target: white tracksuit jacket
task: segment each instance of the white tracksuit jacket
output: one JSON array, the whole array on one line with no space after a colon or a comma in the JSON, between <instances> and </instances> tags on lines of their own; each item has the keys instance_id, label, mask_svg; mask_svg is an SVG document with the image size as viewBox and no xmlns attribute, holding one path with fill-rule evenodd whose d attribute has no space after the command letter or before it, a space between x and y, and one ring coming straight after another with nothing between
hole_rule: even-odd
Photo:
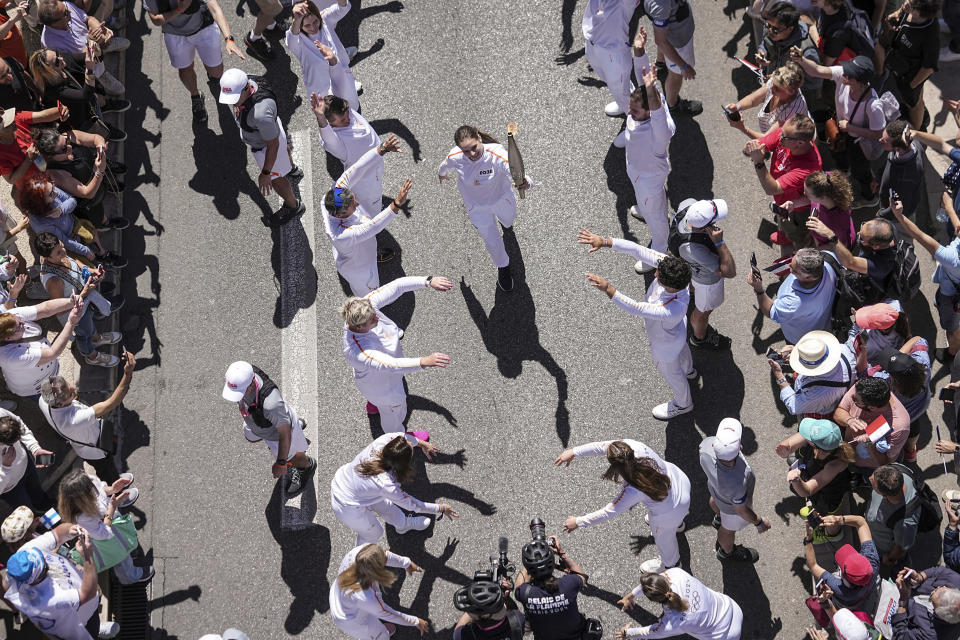
<instances>
[{"instance_id":1,"label":"white tracksuit jacket","mask_svg":"<svg viewBox=\"0 0 960 640\"><path fill-rule=\"evenodd\" d=\"M335 580L330 589L329 600L331 616L336 626L352 637L361 640L387 638L381 620L404 626L417 626L418 617L398 612L385 603L379 585L375 583L370 588L351 593L339 588ZM411 563L409 558L386 551L387 566L406 569ZM345 556L338 570L338 576L355 563L356 555L367 545L362 545L354 548Z\"/></svg>"},{"instance_id":2,"label":"white tracksuit jacket","mask_svg":"<svg viewBox=\"0 0 960 640\"><path fill-rule=\"evenodd\" d=\"M588 61L596 74L606 83L614 99L623 112L627 112L631 85L630 75L631 67L631 53L628 30L630 20L639 0L588 0L582 20L582 31L585 42L585 51Z\"/></svg>"},{"instance_id":3,"label":"white tracksuit jacket","mask_svg":"<svg viewBox=\"0 0 960 640\"><path fill-rule=\"evenodd\" d=\"M342 7L335 3L321 11L322 21L318 38L321 42L335 51L341 73L332 75L334 94L346 100L354 110L360 110L359 99L355 85L355 78L349 66L349 57L335 30L336 25L351 9L352 3L348 2Z\"/></svg>"},{"instance_id":4,"label":"white tracksuit jacket","mask_svg":"<svg viewBox=\"0 0 960 640\"><path fill-rule=\"evenodd\" d=\"M306 102L309 107L310 95L314 93L321 97L329 95L337 95L334 86L336 78L337 84L342 83L343 69L340 64L331 66L316 47L316 42L323 42L322 31L312 36L302 31L296 36L288 29L285 35L285 43L287 47L300 63L305 89Z\"/></svg>"},{"instance_id":5,"label":"white tracksuit jacket","mask_svg":"<svg viewBox=\"0 0 960 640\"><path fill-rule=\"evenodd\" d=\"M330 125L319 129L320 146L343 163L345 169L352 167L366 153L380 145L381 139L365 118L352 108L349 113L349 126L335 128ZM363 210L369 212L381 211L382 205L382 195L383 191L382 180L384 168L383 162L378 162L371 171L366 171L351 181L351 189L357 197Z\"/></svg>"}]
</instances>

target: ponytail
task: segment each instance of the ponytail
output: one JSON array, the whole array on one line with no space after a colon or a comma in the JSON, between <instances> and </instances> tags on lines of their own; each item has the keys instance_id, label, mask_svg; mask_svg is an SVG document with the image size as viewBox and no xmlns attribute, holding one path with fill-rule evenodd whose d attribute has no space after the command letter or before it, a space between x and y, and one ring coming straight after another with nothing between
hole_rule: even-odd
<instances>
[{"instance_id":1,"label":"ponytail","mask_svg":"<svg viewBox=\"0 0 960 640\"><path fill-rule=\"evenodd\" d=\"M659 469L657 464L651 459L646 457L637 459L631 447L623 441L614 441L608 446L606 454L610 465L601 478L615 482L623 481L650 497L653 501L660 502L668 497L671 487L671 482L668 476Z\"/></svg>"},{"instance_id":2,"label":"ponytail","mask_svg":"<svg viewBox=\"0 0 960 640\"><path fill-rule=\"evenodd\" d=\"M478 139L483 143L499 143L499 141L493 136L470 125L463 125L457 129L454 136L455 145L459 146L464 141L467 139L474 138Z\"/></svg>"},{"instance_id":3,"label":"ponytail","mask_svg":"<svg viewBox=\"0 0 960 640\"><path fill-rule=\"evenodd\" d=\"M406 482L414 476L414 468L412 464L413 449L402 434L388 442L372 459L361 462L354 468L356 472L364 476L373 476L388 472L392 472L398 482Z\"/></svg>"},{"instance_id":4,"label":"ponytail","mask_svg":"<svg viewBox=\"0 0 960 640\"><path fill-rule=\"evenodd\" d=\"M690 608L688 604L681 596L670 589L670 581L663 574L651 573L642 575L640 583L644 594L650 600L661 604L665 607L677 612L683 612Z\"/></svg>"}]
</instances>

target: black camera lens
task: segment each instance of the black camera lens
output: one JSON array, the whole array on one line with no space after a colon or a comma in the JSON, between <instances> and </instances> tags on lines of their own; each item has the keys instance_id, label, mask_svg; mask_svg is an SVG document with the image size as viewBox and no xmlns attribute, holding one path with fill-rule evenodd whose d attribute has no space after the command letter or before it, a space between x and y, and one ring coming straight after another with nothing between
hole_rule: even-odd
<instances>
[{"instance_id":1,"label":"black camera lens","mask_svg":"<svg viewBox=\"0 0 960 640\"><path fill-rule=\"evenodd\" d=\"M531 520L530 524L531 538L534 540L546 541L545 524L543 520L538 517L536 517Z\"/></svg>"}]
</instances>

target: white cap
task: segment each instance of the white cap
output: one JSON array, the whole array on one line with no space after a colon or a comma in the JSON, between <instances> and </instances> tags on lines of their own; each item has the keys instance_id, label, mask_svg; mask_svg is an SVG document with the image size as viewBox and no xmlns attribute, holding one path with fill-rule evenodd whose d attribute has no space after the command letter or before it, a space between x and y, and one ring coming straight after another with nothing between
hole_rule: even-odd
<instances>
[{"instance_id":1,"label":"white cap","mask_svg":"<svg viewBox=\"0 0 960 640\"><path fill-rule=\"evenodd\" d=\"M701 228L713 223L723 220L728 215L728 206L724 199L715 199L713 200L700 200L691 205L687 210L684 220L690 228Z\"/></svg>"},{"instance_id":2,"label":"white cap","mask_svg":"<svg viewBox=\"0 0 960 640\"><path fill-rule=\"evenodd\" d=\"M740 454L741 446L742 426L740 422L733 418L724 418L719 424L716 436L713 445L716 456L719 460L723 460L727 461L735 459Z\"/></svg>"},{"instance_id":3,"label":"white cap","mask_svg":"<svg viewBox=\"0 0 960 640\"><path fill-rule=\"evenodd\" d=\"M240 402L249 386L254 381L254 372L251 364L244 361L238 361L231 364L228 368L225 375L225 383L222 394L223 398L232 402Z\"/></svg>"},{"instance_id":4,"label":"white cap","mask_svg":"<svg viewBox=\"0 0 960 640\"><path fill-rule=\"evenodd\" d=\"M225 71L220 78L220 84L221 90L219 98L219 102L223 104L232 105L238 102L241 93L248 83L248 75L240 69L232 68Z\"/></svg>"},{"instance_id":5,"label":"white cap","mask_svg":"<svg viewBox=\"0 0 960 640\"><path fill-rule=\"evenodd\" d=\"M237 629L233 628L229 628L222 634L223 640L250 640L248 635L241 631Z\"/></svg>"},{"instance_id":6,"label":"white cap","mask_svg":"<svg viewBox=\"0 0 960 640\"><path fill-rule=\"evenodd\" d=\"M2 128L6 128L12 125L14 122L16 111L14 108L8 108L6 109L0 110L2 113Z\"/></svg>"},{"instance_id":7,"label":"white cap","mask_svg":"<svg viewBox=\"0 0 960 640\"><path fill-rule=\"evenodd\" d=\"M833 616L832 621L838 640L869 640L870 636L863 621L856 617L849 609L844 608L837 611L837 613Z\"/></svg>"}]
</instances>

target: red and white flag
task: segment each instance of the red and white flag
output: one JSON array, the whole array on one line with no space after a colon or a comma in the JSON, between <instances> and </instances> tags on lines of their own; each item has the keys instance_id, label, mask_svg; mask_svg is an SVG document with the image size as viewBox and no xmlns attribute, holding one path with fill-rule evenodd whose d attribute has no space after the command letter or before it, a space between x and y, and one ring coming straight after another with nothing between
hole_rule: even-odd
<instances>
[{"instance_id":1,"label":"red and white flag","mask_svg":"<svg viewBox=\"0 0 960 640\"><path fill-rule=\"evenodd\" d=\"M892 428L882 415L872 421L866 428L866 433L869 437L871 442L875 443L885 436L892 432Z\"/></svg>"},{"instance_id":2,"label":"red and white flag","mask_svg":"<svg viewBox=\"0 0 960 640\"><path fill-rule=\"evenodd\" d=\"M769 272L778 277L782 277L790 273L790 263L794 254L790 254L779 259L774 262L769 266L764 268L764 271Z\"/></svg>"}]
</instances>

